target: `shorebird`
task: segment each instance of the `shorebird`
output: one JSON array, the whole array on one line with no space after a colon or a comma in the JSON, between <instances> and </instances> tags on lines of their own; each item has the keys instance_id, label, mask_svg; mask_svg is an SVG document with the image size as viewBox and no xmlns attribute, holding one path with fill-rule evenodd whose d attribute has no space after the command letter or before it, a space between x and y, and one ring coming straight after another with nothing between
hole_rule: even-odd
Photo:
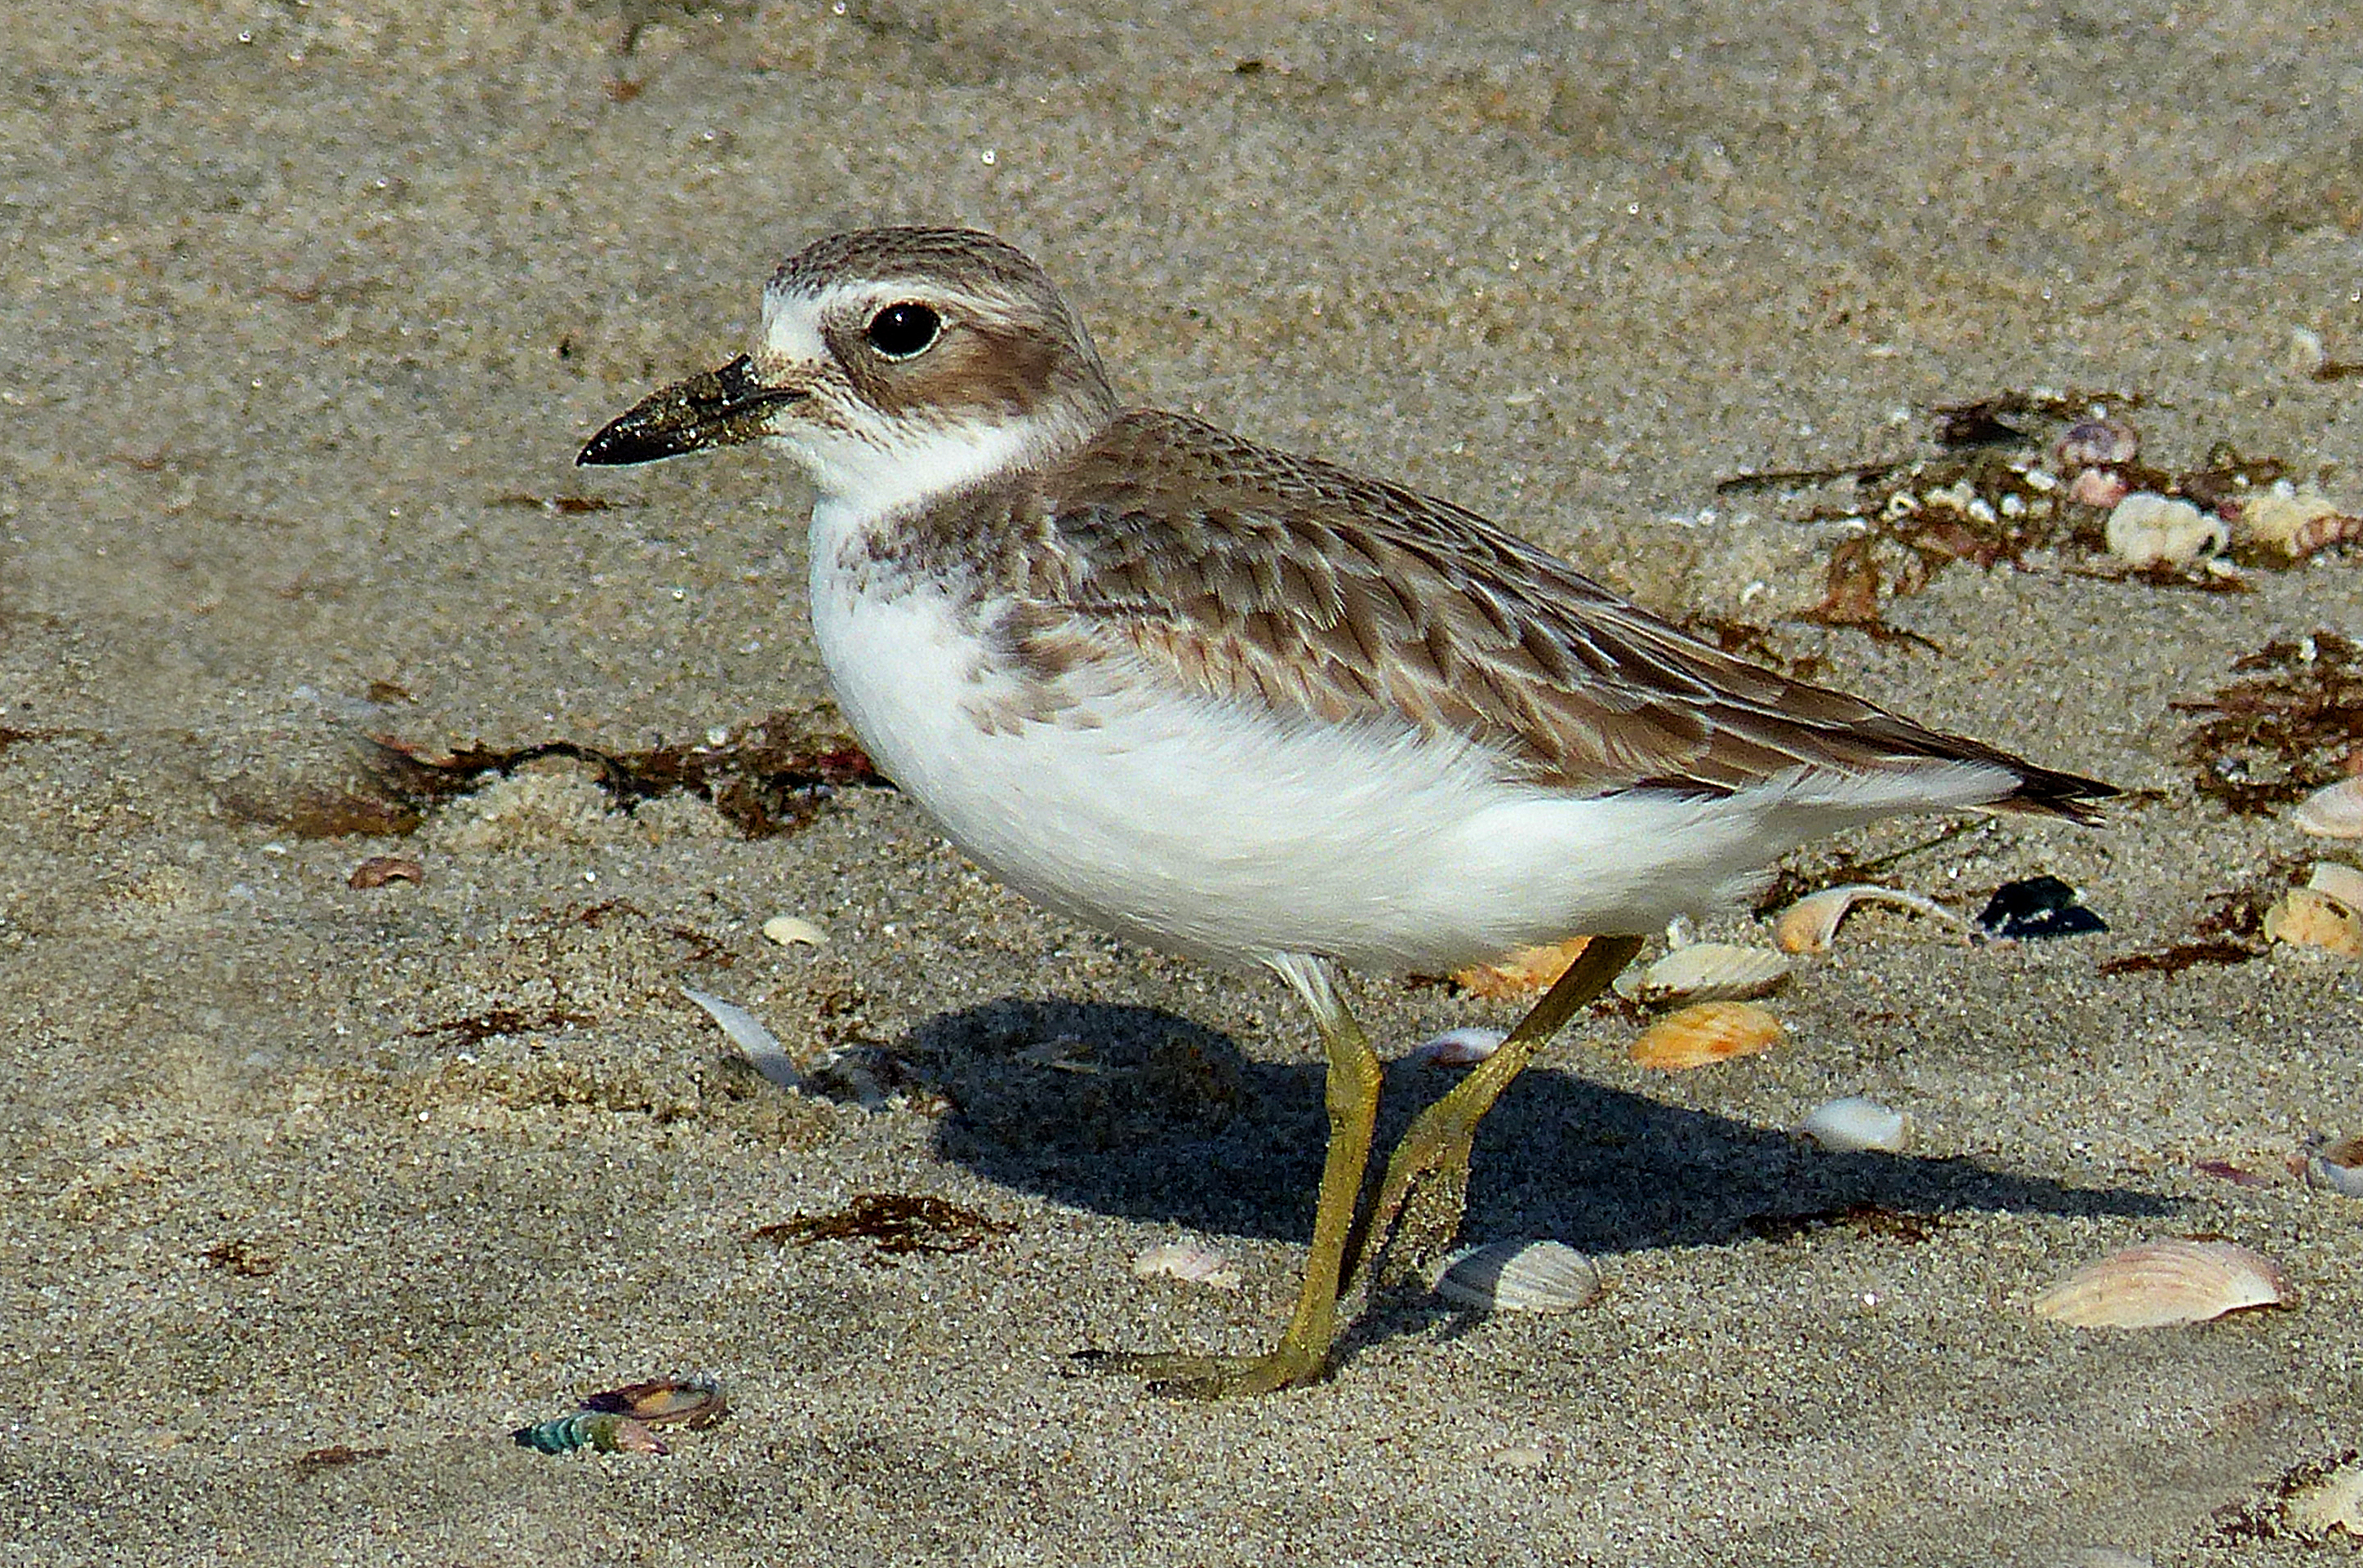
<instances>
[{"instance_id":1,"label":"shorebird","mask_svg":"<svg viewBox=\"0 0 2363 1568\"><path fill-rule=\"evenodd\" d=\"M1699 641L1470 510L1178 416L1121 404L1082 320L1035 261L994 237L959 228L890 228L826 238L786 260L764 289L761 328L748 353L651 395L595 435L577 461L624 465L762 439L797 462L816 492L808 531L812 626L843 713L880 766L975 861L1047 907L1150 947L1281 977L1309 1007L1325 1048L1330 1133L1306 1269L1292 1320L1260 1356L1128 1355L1112 1359L1178 1392L1210 1396L1281 1389L1327 1374L1345 1292L1411 1213L1434 1240L1459 1225L1476 1125L1536 1051L1631 960L1645 932L1744 898L1775 858L1814 836L1895 814L1980 808L2086 820L2112 789L1749 663ZM1595 939L1490 1058L1415 1118L1364 1203L1381 1064L1337 988L1337 968L1438 973L1581 932Z\"/></svg>"}]
</instances>

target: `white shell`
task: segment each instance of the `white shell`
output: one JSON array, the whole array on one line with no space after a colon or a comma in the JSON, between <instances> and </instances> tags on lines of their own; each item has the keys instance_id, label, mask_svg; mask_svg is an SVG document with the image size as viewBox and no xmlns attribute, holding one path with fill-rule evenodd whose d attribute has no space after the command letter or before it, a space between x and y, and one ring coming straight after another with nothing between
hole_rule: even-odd
<instances>
[{"instance_id":1,"label":"white shell","mask_svg":"<svg viewBox=\"0 0 2363 1568\"><path fill-rule=\"evenodd\" d=\"M1408 1055L1408 1059L1439 1066L1467 1066L1484 1061L1496 1051L1507 1036L1507 1030L1481 1026L1468 1026L1446 1031L1417 1046Z\"/></svg>"},{"instance_id":2,"label":"white shell","mask_svg":"<svg viewBox=\"0 0 2363 1568\"><path fill-rule=\"evenodd\" d=\"M684 986L682 993L709 1014L755 1068L766 1079L782 1089L800 1089L804 1079L775 1037L752 1013L732 1002Z\"/></svg>"},{"instance_id":3,"label":"white shell","mask_svg":"<svg viewBox=\"0 0 2363 1568\"><path fill-rule=\"evenodd\" d=\"M2363 838L2363 773L2336 782L2314 792L2291 810L2291 820L2302 830L2321 837L2343 839Z\"/></svg>"},{"instance_id":4,"label":"white shell","mask_svg":"<svg viewBox=\"0 0 2363 1568\"><path fill-rule=\"evenodd\" d=\"M2338 505L2312 486L2300 490L2282 480L2265 490L2246 495L2240 502L2238 521L2246 542L2269 549L2293 560L2312 552L2315 539L2326 531L2322 525L2343 515Z\"/></svg>"},{"instance_id":5,"label":"white shell","mask_svg":"<svg viewBox=\"0 0 2363 1568\"><path fill-rule=\"evenodd\" d=\"M2329 894L2309 885L2291 888L2265 911L2262 929L2268 940L2322 950L2349 958L2363 957L2363 914Z\"/></svg>"},{"instance_id":6,"label":"white shell","mask_svg":"<svg viewBox=\"0 0 2363 1568\"><path fill-rule=\"evenodd\" d=\"M1908 1142L1914 1126L1909 1116L1864 1096L1850 1096L1830 1101L1808 1114L1795 1130L1832 1152L1874 1151L1899 1152Z\"/></svg>"},{"instance_id":7,"label":"white shell","mask_svg":"<svg viewBox=\"0 0 2363 1568\"><path fill-rule=\"evenodd\" d=\"M766 920L761 927L762 933L768 940L781 946L803 945L817 949L827 945L828 938L825 929L810 920L789 915L780 915Z\"/></svg>"},{"instance_id":8,"label":"white shell","mask_svg":"<svg viewBox=\"0 0 2363 1568\"><path fill-rule=\"evenodd\" d=\"M1758 997L1777 987L1794 967L1787 956L1769 950L1714 942L1696 942L1677 948L1644 969L1629 970L1615 982L1614 990L1628 999L1647 1006L1673 1000L1703 1001Z\"/></svg>"},{"instance_id":9,"label":"white shell","mask_svg":"<svg viewBox=\"0 0 2363 1568\"><path fill-rule=\"evenodd\" d=\"M1924 895L1872 884L1848 884L1822 890L1794 903L1775 919L1774 942L1783 952L1826 952L1844 917L1857 902L1877 902L1909 909L1966 930L1969 921Z\"/></svg>"},{"instance_id":10,"label":"white shell","mask_svg":"<svg viewBox=\"0 0 2363 1568\"><path fill-rule=\"evenodd\" d=\"M2363 1138L2352 1137L2334 1141L2310 1152L2303 1162L2303 1173L2310 1184L2355 1197L2363 1197Z\"/></svg>"},{"instance_id":11,"label":"white shell","mask_svg":"<svg viewBox=\"0 0 2363 1568\"><path fill-rule=\"evenodd\" d=\"M2285 1304L2290 1287L2279 1265L2258 1252L2231 1243L2167 1240L2138 1244L2091 1263L2039 1295L2031 1305L2035 1316L2077 1327L2158 1328L2206 1321L2234 1311Z\"/></svg>"},{"instance_id":12,"label":"white shell","mask_svg":"<svg viewBox=\"0 0 2363 1568\"><path fill-rule=\"evenodd\" d=\"M2229 544L2229 529L2221 518L2202 512L2190 502L2147 492L2134 492L2116 504L2105 525L2105 539L2110 552L2133 566L2182 565L2220 551Z\"/></svg>"},{"instance_id":13,"label":"white shell","mask_svg":"<svg viewBox=\"0 0 2363 1568\"><path fill-rule=\"evenodd\" d=\"M1237 1290L1242 1278L1234 1260L1218 1250L1189 1242L1168 1242L1147 1248L1133 1260L1133 1273L1139 1278L1165 1277L1222 1290Z\"/></svg>"},{"instance_id":14,"label":"white shell","mask_svg":"<svg viewBox=\"0 0 2363 1568\"><path fill-rule=\"evenodd\" d=\"M1514 1311L1548 1314L1573 1311L1597 1299L1601 1287L1597 1270L1582 1253L1556 1240L1502 1241L1454 1253L1436 1284L1437 1294L1455 1304L1482 1311Z\"/></svg>"}]
</instances>

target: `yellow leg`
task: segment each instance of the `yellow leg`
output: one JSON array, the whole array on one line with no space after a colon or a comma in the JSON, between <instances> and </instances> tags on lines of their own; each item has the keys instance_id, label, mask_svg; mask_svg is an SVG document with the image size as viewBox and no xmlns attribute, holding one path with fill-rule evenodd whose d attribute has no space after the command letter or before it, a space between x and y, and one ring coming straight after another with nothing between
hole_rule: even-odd
<instances>
[{"instance_id":1,"label":"yellow leg","mask_svg":"<svg viewBox=\"0 0 2363 1568\"><path fill-rule=\"evenodd\" d=\"M1465 1205L1470 1160L1475 1128L1509 1084L1569 1018L1603 992L1640 950L1642 938L1596 936L1499 1047L1457 1085L1418 1115L1397 1145L1388 1163L1376 1202L1348 1251L1349 1284L1361 1278L1381 1256L1393 1250L1404 1273L1441 1249L1457 1232ZM1400 1249L1390 1249L1390 1232L1401 1217Z\"/></svg>"},{"instance_id":2,"label":"yellow leg","mask_svg":"<svg viewBox=\"0 0 2363 1568\"><path fill-rule=\"evenodd\" d=\"M1206 1398L1267 1392L1316 1382L1326 1373L1337 1329L1340 1285L1367 1168L1382 1073L1381 1064L1360 1027L1338 995L1325 962L1292 955L1273 964L1312 1007L1327 1056L1325 1092L1330 1131L1310 1251L1295 1310L1276 1348L1254 1357L1123 1353L1095 1354L1087 1358L1096 1368L1147 1375L1156 1392Z\"/></svg>"}]
</instances>

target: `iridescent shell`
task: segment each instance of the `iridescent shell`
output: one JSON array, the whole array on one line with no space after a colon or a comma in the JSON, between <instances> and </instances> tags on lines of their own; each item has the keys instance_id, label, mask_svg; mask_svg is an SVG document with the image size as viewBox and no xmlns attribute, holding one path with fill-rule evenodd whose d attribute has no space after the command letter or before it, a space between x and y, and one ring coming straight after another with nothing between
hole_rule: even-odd
<instances>
[{"instance_id":1,"label":"iridescent shell","mask_svg":"<svg viewBox=\"0 0 2363 1568\"><path fill-rule=\"evenodd\" d=\"M1820 890L1791 906L1777 917L1774 926L1774 943L1786 953L1827 951L1841 922L1856 902L1875 902L1905 908L1967 930L1969 923L1961 917L1924 895L1872 884L1849 884Z\"/></svg>"},{"instance_id":2,"label":"iridescent shell","mask_svg":"<svg viewBox=\"0 0 2363 1568\"><path fill-rule=\"evenodd\" d=\"M1712 1002L1687 1007L1657 1022L1635 1040L1627 1054L1636 1065L1664 1071L1681 1071L1768 1051L1783 1040L1786 1031L1776 1017L1760 1006L1740 1002Z\"/></svg>"},{"instance_id":3,"label":"iridescent shell","mask_svg":"<svg viewBox=\"0 0 2363 1568\"><path fill-rule=\"evenodd\" d=\"M1913 1124L1909 1116L1864 1096L1850 1096L1830 1101L1810 1113L1798 1126L1797 1132L1833 1152L1877 1151L1898 1152L1909 1142Z\"/></svg>"},{"instance_id":4,"label":"iridescent shell","mask_svg":"<svg viewBox=\"0 0 2363 1568\"><path fill-rule=\"evenodd\" d=\"M721 1421L728 1411L728 1403L717 1381L704 1377L656 1379L592 1395L582 1402L586 1412L617 1414L649 1425L679 1424L692 1430L703 1430Z\"/></svg>"},{"instance_id":5,"label":"iridescent shell","mask_svg":"<svg viewBox=\"0 0 2363 1568\"><path fill-rule=\"evenodd\" d=\"M2168 1240L2141 1243L2091 1263L2039 1295L2031 1305L2035 1316L2076 1327L2141 1329L2176 1326L2210 1320L2232 1312L2286 1304L2290 1287L2280 1266L2258 1252L2227 1242Z\"/></svg>"},{"instance_id":6,"label":"iridescent shell","mask_svg":"<svg viewBox=\"0 0 2363 1568\"><path fill-rule=\"evenodd\" d=\"M623 1414L587 1411L519 1429L511 1435L519 1446L529 1447L545 1453L560 1454L587 1447L601 1452L667 1453L667 1447L643 1421Z\"/></svg>"},{"instance_id":7,"label":"iridescent shell","mask_svg":"<svg viewBox=\"0 0 2363 1568\"><path fill-rule=\"evenodd\" d=\"M1437 1293L1452 1303L1481 1311L1510 1311L1546 1314L1573 1311L1595 1300L1602 1290L1597 1269L1582 1253L1557 1240L1510 1240L1463 1250L1452 1255L1436 1285Z\"/></svg>"},{"instance_id":8,"label":"iridescent shell","mask_svg":"<svg viewBox=\"0 0 2363 1568\"><path fill-rule=\"evenodd\" d=\"M1785 955L1766 950L1715 942L1695 942L1675 949L1647 967L1628 971L1614 983L1617 993L1646 1006L1677 999L1695 1002L1744 999L1764 995L1778 987L1794 967Z\"/></svg>"},{"instance_id":9,"label":"iridescent shell","mask_svg":"<svg viewBox=\"0 0 2363 1568\"><path fill-rule=\"evenodd\" d=\"M2302 830L2321 837L2343 839L2363 838L2363 773L2334 783L2315 791L2291 809L2291 821Z\"/></svg>"},{"instance_id":10,"label":"iridescent shell","mask_svg":"<svg viewBox=\"0 0 2363 1568\"><path fill-rule=\"evenodd\" d=\"M2269 940L2318 949L2348 958L2363 957L2363 914L2330 895L2312 886L2293 887L2266 910L2262 930Z\"/></svg>"}]
</instances>

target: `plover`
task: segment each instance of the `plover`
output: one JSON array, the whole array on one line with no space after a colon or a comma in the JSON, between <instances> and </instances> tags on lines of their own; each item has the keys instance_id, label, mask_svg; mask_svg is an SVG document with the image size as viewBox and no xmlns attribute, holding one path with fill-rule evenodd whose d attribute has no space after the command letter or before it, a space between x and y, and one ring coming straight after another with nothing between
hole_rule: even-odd
<instances>
[{"instance_id":1,"label":"plover","mask_svg":"<svg viewBox=\"0 0 2363 1568\"><path fill-rule=\"evenodd\" d=\"M1296 1385L1329 1370L1341 1295L1411 1205L1434 1234L1458 1225L1474 1128L1536 1050L1631 959L1644 932L1746 896L1773 859L1814 836L1897 813L1979 808L2084 819L2110 789L1744 662L1702 643L1472 512L1320 461L1277 451L1187 417L1122 406L1082 321L1034 261L994 237L962 229L895 227L826 238L788 259L771 278L751 351L650 395L594 437L577 461L624 465L763 439L798 462L816 491L809 528L811 620L842 710L878 763L966 853L1041 904L1126 939L1226 966L1275 972L1309 1006L1326 1049L1330 1136L1304 1285L1279 1346L1259 1357L1121 1357L1176 1391L1216 1395ZM1579 932L1595 939L1495 1053L1414 1120L1368 1204L1362 1202L1381 1066L1335 984L1337 967L1437 973Z\"/></svg>"}]
</instances>

